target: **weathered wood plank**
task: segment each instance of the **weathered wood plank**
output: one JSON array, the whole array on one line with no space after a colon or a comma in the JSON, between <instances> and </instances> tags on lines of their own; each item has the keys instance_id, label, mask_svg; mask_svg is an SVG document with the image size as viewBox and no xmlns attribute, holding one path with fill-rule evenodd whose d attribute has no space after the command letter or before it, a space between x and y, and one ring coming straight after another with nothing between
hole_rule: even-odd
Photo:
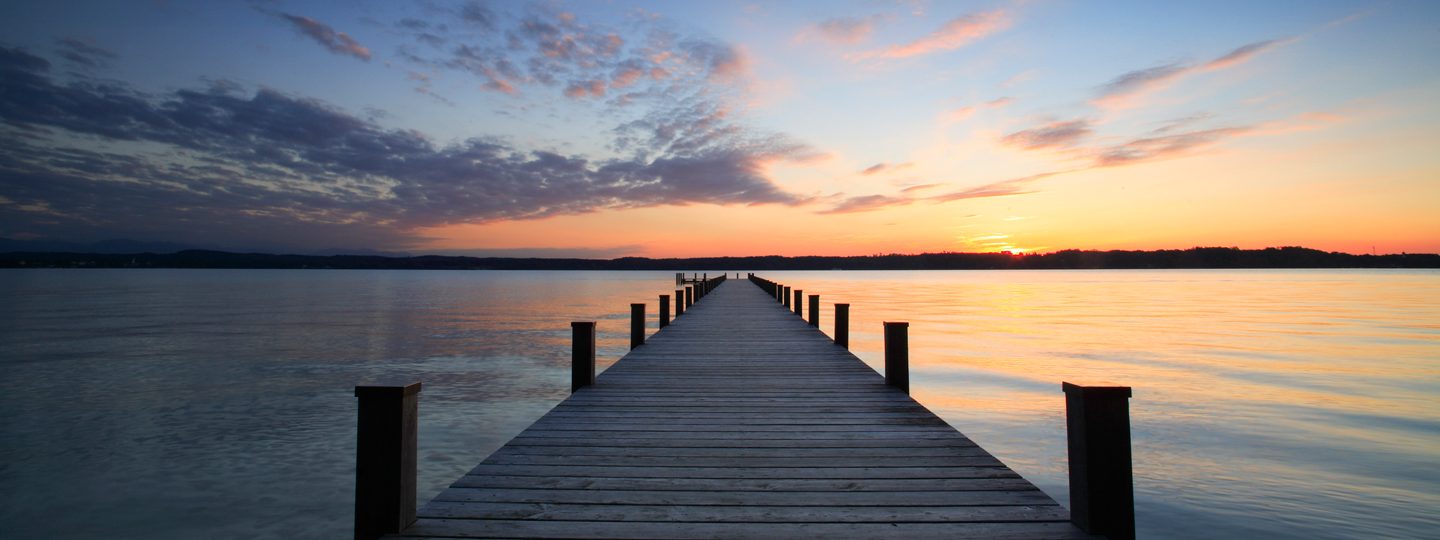
<instances>
[{"instance_id":1,"label":"weathered wood plank","mask_svg":"<svg viewBox=\"0 0 1440 540\"><path fill-rule=\"evenodd\" d=\"M1034 486L1014 473L1004 477L981 478L917 479L721 479L685 478L621 478L599 477L475 475L464 475L451 486L456 488L571 489L624 490L736 491L801 492L897 491L910 492L956 491L1012 491L1035 490Z\"/></svg>"},{"instance_id":2,"label":"weathered wood plank","mask_svg":"<svg viewBox=\"0 0 1440 540\"><path fill-rule=\"evenodd\" d=\"M864 523L915 522L1049 522L1069 520L1068 512L1057 506L951 506L929 507L901 506L774 506L754 505L732 506L695 506L666 503L658 505L632 504L576 504L549 502L531 503L452 502L437 501L426 506L422 514L425 518L543 520L572 521L655 521L773 523Z\"/></svg>"},{"instance_id":3,"label":"weathered wood plank","mask_svg":"<svg viewBox=\"0 0 1440 540\"><path fill-rule=\"evenodd\" d=\"M698 478L795 479L814 478L837 479L936 478L977 478L1011 476L1013 472L1001 466L991 467L965 466L935 467L793 467L787 468L765 467L666 467L586 466L493 464L481 463L469 473L478 475L495 474L541 476L551 475L646 478Z\"/></svg>"},{"instance_id":4,"label":"weathered wood plank","mask_svg":"<svg viewBox=\"0 0 1440 540\"><path fill-rule=\"evenodd\" d=\"M529 520L458 520L425 518L416 522L401 538L543 538L650 539L694 540L753 539L849 539L853 540L884 539L993 539L997 540L1040 539L1092 539L1068 523L1058 522L1020 523L835 523L757 524L636 521L617 522L595 521L584 522Z\"/></svg>"},{"instance_id":5,"label":"weathered wood plank","mask_svg":"<svg viewBox=\"0 0 1440 540\"><path fill-rule=\"evenodd\" d=\"M579 489L506 489L449 488L436 497L435 501L458 502L558 503L579 504L648 505L688 505L829 506L940 507L963 506L1054 506L1055 502L1038 490L999 491L909 492L853 491L808 493L704 490L695 491L661 490L656 491Z\"/></svg>"}]
</instances>

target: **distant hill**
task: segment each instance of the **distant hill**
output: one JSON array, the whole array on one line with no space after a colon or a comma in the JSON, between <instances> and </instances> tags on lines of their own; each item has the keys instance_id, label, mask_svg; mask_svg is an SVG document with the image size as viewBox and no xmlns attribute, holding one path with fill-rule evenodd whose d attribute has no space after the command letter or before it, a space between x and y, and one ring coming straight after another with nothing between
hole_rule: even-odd
<instances>
[{"instance_id":1,"label":"distant hill","mask_svg":"<svg viewBox=\"0 0 1440 540\"><path fill-rule=\"evenodd\" d=\"M16 251L0 254L0 267L105 268L375 269L458 270L729 270L734 271L809 270L1120 269L1283 268L1440 268L1440 254L1358 255L1294 247L1247 250L1219 247L1199 247L1181 250L1133 251L1092 251L1070 250L1035 255L1014 255L1006 253L935 253L837 257L815 256L786 257L778 256L650 259L637 257L609 259L432 256L396 257L373 255L284 255L198 250L183 250L171 253L84 253Z\"/></svg>"}]
</instances>

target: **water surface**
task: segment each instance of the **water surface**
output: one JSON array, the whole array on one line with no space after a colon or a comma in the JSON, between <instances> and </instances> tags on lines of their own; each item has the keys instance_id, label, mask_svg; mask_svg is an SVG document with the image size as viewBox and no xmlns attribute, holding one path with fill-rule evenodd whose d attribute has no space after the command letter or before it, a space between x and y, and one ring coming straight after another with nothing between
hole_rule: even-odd
<instances>
[{"instance_id":1,"label":"water surface","mask_svg":"<svg viewBox=\"0 0 1440 540\"><path fill-rule=\"evenodd\" d=\"M629 302L653 302L674 288L672 272L554 272L195 270L0 270L0 528L6 538L118 537L123 538L333 538L349 535L353 490L355 383L422 381L420 498L428 499L568 394L569 321L599 320L602 367L624 354ZM833 301L852 303L852 349L877 368L881 360L880 320L909 321L914 396L1063 503L1066 499L1062 382L1131 385L1138 523L1142 537L1422 538L1440 529L1440 393L1440 275L1433 271L1281 271L773 272L764 275L822 295L827 333Z\"/></svg>"}]
</instances>

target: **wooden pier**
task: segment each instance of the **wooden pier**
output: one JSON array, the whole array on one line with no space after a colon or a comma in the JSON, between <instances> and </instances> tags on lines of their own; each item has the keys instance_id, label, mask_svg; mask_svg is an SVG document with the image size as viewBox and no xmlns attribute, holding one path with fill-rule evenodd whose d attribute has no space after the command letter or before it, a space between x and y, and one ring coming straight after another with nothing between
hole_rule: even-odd
<instances>
[{"instance_id":1,"label":"wooden pier","mask_svg":"<svg viewBox=\"0 0 1440 540\"><path fill-rule=\"evenodd\" d=\"M413 519L401 512L398 538L1094 538L1077 527L1066 509L921 405L819 330L813 296L810 321L788 306L789 290L757 278L755 284L718 279L696 285L694 303L652 335L632 339L632 351L597 377L577 367L573 394L416 512ZM594 364L594 323L576 323L576 355Z\"/></svg>"}]
</instances>

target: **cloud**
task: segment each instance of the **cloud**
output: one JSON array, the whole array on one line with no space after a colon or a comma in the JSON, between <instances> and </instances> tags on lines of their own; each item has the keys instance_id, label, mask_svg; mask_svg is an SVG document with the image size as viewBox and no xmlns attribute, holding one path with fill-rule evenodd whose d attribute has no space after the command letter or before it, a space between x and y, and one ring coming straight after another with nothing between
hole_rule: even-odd
<instances>
[{"instance_id":1,"label":"cloud","mask_svg":"<svg viewBox=\"0 0 1440 540\"><path fill-rule=\"evenodd\" d=\"M901 169L909 167L913 165L912 163L908 162L892 164L881 162L882 163L877 163L860 171L860 174L865 175L872 175Z\"/></svg>"},{"instance_id":2,"label":"cloud","mask_svg":"<svg viewBox=\"0 0 1440 540\"><path fill-rule=\"evenodd\" d=\"M1010 133L1000 140L1004 144L1027 150L1070 147L1075 145L1081 140L1093 133L1090 121L1085 119L1052 122L1042 126Z\"/></svg>"},{"instance_id":3,"label":"cloud","mask_svg":"<svg viewBox=\"0 0 1440 540\"><path fill-rule=\"evenodd\" d=\"M486 30L491 30L495 28L497 24L497 16L490 8L483 4L474 0L470 0L461 5L458 12L460 19L473 26Z\"/></svg>"},{"instance_id":4,"label":"cloud","mask_svg":"<svg viewBox=\"0 0 1440 540\"><path fill-rule=\"evenodd\" d=\"M1194 66L1173 63L1129 72L1120 76L1101 87L1093 103L1099 106L1109 108L1120 108L1132 105L1136 96L1162 88L1182 76L1194 71Z\"/></svg>"},{"instance_id":5,"label":"cloud","mask_svg":"<svg viewBox=\"0 0 1440 540\"><path fill-rule=\"evenodd\" d=\"M935 202L949 202L968 199L997 197L1034 193L1038 191L1028 187L1033 182L1059 174L1064 172L1048 172L1039 174L996 182L962 190L927 197L927 200Z\"/></svg>"},{"instance_id":6,"label":"cloud","mask_svg":"<svg viewBox=\"0 0 1440 540\"><path fill-rule=\"evenodd\" d=\"M623 30L589 22L545 4L531 4L517 14L499 13L480 3L467 3L438 20L405 19L395 25L412 40L400 48L398 58L415 66L410 69L449 70L479 78L481 89L525 98L541 92L578 99L598 98L593 103L617 107L666 105L702 91L717 96L744 90L752 77L749 58L742 48L708 38L681 34L657 18L635 19ZM467 24L446 24L459 18Z\"/></svg>"},{"instance_id":7,"label":"cloud","mask_svg":"<svg viewBox=\"0 0 1440 540\"><path fill-rule=\"evenodd\" d=\"M1101 86L1092 102L1096 106L1113 109L1133 107L1138 104L1138 100L1145 95L1164 88L1185 76L1204 71L1215 71L1232 68L1247 62L1258 55L1292 40L1266 40L1241 46L1219 57L1200 64L1177 62L1129 72L1124 74Z\"/></svg>"},{"instance_id":8,"label":"cloud","mask_svg":"<svg viewBox=\"0 0 1440 540\"><path fill-rule=\"evenodd\" d=\"M814 151L780 135L756 135L733 124L722 109L702 100L655 113L622 129L634 142L634 156L594 161L584 156L525 150L499 140L478 138L441 146L416 131L385 128L320 101L263 89L250 94L225 86L145 95L122 84L57 83L49 77L50 63L23 50L0 47L0 200L0 229L64 237L126 236L208 244L257 245L282 243L312 247L354 246L359 238L376 248L405 248L418 242L421 228L675 204L802 204L809 199L783 191L764 175L767 162L804 158Z\"/></svg>"},{"instance_id":9,"label":"cloud","mask_svg":"<svg viewBox=\"0 0 1440 540\"><path fill-rule=\"evenodd\" d=\"M1054 171L996 182L956 191L924 197L914 197L913 193L932 188L939 184L924 184L904 188L899 196L880 194L848 197L832 207L818 212L822 214L856 213L878 210L883 208L908 205L918 201L941 203L970 199L1008 196L1037 193L1030 185L1038 180L1074 171Z\"/></svg>"},{"instance_id":10,"label":"cloud","mask_svg":"<svg viewBox=\"0 0 1440 540\"><path fill-rule=\"evenodd\" d=\"M567 97L578 99L586 97L602 97L605 95L606 87L605 81L595 80L587 81L574 81L569 84L564 92Z\"/></svg>"},{"instance_id":11,"label":"cloud","mask_svg":"<svg viewBox=\"0 0 1440 540\"><path fill-rule=\"evenodd\" d=\"M99 68L108 66L110 62L117 58L116 53L79 39L71 37L66 37L57 40L60 57L78 66L90 68Z\"/></svg>"},{"instance_id":12,"label":"cloud","mask_svg":"<svg viewBox=\"0 0 1440 540\"><path fill-rule=\"evenodd\" d=\"M1097 158L1097 166L1104 167L1131 164L1187 154L1196 149L1211 145L1221 140L1246 132L1250 128L1221 128L1182 133L1173 135L1135 139L1123 144L1106 149Z\"/></svg>"},{"instance_id":13,"label":"cloud","mask_svg":"<svg viewBox=\"0 0 1440 540\"><path fill-rule=\"evenodd\" d=\"M335 31L332 27L308 17L301 16L284 13L278 13L280 17L294 25L296 30L314 40L332 52L337 54L353 56L362 60L369 61L371 57L371 52L347 34Z\"/></svg>"},{"instance_id":14,"label":"cloud","mask_svg":"<svg viewBox=\"0 0 1440 540\"><path fill-rule=\"evenodd\" d=\"M851 196L832 207L818 212L820 214L835 214L865 212L893 206L907 205L913 203L913 199L906 197L898 197L883 195Z\"/></svg>"},{"instance_id":15,"label":"cloud","mask_svg":"<svg viewBox=\"0 0 1440 540\"><path fill-rule=\"evenodd\" d=\"M831 18L804 29L796 36L795 41L800 42L817 40L839 45L854 45L867 41L874 31L877 25L887 18L883 15L872 15L864 18L846 17Z\"/></svg>"},{"instance_id":16,"label":"cloud","mask_svg":"<svg viewBox=\"0 0 1440 540\"><path fill-rule=\"evenodd\" d=\"M964 106L944 112L941 117L942 122L955 123L966 120L974 114L975 110L975 106Z\"/></svg>"},{"instance_id":17,"label":"cloud","mask_svg":"<svg viewBox=\"0 0 1440 540\"><path fill-rule=\"evenodd\" d=\"M1205 70L1218 70L1230 68L1244 63L1259 54L1286 42L1281 40L1266 40L1245 45L1235 49L1228 53L1203 64L1201 68Z\"/></svg>"},{"instance_id":18,"label":"cloud","mask_svg":"<svg viewBox=\"0 0 1440 540\"><path fill-rule=\"evenodd\" d=\"M958 49L978 40L1010 27L1010 18L1004 10L995 10L970 14L950 20L935 31L924 37L911 42L862 53L852 58L857 60L872 59L898 59Z\"/></svg>"}]
</instances>

